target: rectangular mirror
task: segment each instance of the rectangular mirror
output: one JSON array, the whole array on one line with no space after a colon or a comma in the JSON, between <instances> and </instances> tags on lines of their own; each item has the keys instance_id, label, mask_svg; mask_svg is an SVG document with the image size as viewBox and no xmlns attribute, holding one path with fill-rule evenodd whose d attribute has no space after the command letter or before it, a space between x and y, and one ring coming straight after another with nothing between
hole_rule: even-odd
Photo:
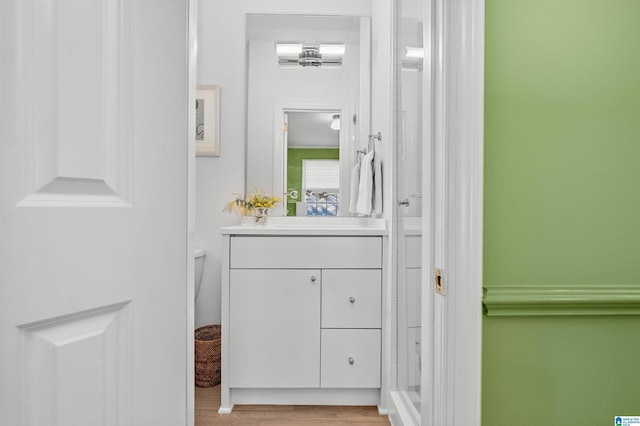
<instances>
[{"instance_id":1,"label":"rectangular mirror","mask_svg":"<svg viewBox=\"0 0 640 426\"><path fill-rule=\"evenodd\" d=\"M367 145L370 116L370 17L247 14L246 31L247 53L247 146L246 154L247 191L257 189L269 192L283 199L278 215L301 216L348 216L350 173L357 159L357 150Z\"/></svg>"}]
</instances>

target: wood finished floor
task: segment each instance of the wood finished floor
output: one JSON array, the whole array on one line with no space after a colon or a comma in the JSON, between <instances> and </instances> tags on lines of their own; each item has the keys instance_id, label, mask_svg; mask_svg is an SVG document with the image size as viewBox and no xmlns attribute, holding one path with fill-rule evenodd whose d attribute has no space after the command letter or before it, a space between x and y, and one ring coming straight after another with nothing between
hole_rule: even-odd
<instances>
[{"instance_id":1,"label":"wood finished floor","mask_svg":"<svg viewBox=\"0 0 640 426\"><path fill-rule=\"evenodd\" d=\"M220 404L220 385L212 388L195 388L195 426L221 425L226 426L271 426L280 425L285 426L302 425L306 426L325 425L337 426L352 425L362 426L369 425L390 425L387 417L378 415L377 407L351 406L305 406L247 405L237 405L231 414L223 415L216 414Z\"/></svg>"}]
</instances>

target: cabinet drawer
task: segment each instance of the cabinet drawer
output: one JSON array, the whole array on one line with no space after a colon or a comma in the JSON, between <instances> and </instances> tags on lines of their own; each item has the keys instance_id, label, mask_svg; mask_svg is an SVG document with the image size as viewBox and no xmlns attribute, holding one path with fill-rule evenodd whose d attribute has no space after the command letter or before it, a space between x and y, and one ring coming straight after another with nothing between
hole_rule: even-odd
<instances>
[{"instance_id":1,"label":"cabinet drawer","mask_svg":"<svg viewBox=\"0 0 640 426\"><path fill-rule=\"evenodd\" d=\"M381 270L323 270L322 275L322 328L381 328Z\"/></svg>"},{"instance_id":2,"label":"cabinet drawer","mask_svg":"<svg viewBox=\"0 0 640 426\"><path fill-rule=\"evenodd\" d=\"M321 333L321 387L326 388L380 388L381 351L380 346L380 330L372 330L324 329Z\"/></svg>"},{"instance_id":3,"label":"cabinet drawer","mask_svg":"<svg viewBox=\"0 0 640 426\"><path fill-rule=\"evenodd\" d=\"M231 268L382 268L382 237L363 237L285 236L235 236L230 239L230 262Z\"/></svg>"}]
</instances>

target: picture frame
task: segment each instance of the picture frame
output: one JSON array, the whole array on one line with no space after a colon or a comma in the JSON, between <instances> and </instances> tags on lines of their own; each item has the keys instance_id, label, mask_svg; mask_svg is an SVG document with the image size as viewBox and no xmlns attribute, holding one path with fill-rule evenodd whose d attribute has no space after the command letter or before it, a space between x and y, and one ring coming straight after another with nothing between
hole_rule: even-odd
<instances>
[{"instance_id":1,"label":"picture frame","mask_svg":"<svg viewBox=\"0 0 640 426\"><path fill-rule=\"evenodd\" d=\"M196 156L209 156L220 157L220 87L216 85L198 85L196 89Z\"/></svg>"}]
</instances>

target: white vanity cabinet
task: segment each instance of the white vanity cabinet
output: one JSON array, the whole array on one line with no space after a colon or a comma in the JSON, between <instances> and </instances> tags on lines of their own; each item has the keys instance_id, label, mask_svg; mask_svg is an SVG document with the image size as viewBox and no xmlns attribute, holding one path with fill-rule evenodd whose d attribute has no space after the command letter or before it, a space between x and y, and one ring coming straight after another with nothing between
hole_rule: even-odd
<instances>
[{"instance_id":1,"label":"white vanity cabinet","mask_svg":"<svg viewBox=\"0 0 640 426\"><path fill-rule=\"evenodd\" d=\"M223 282L223 349L221 414L230 412L235 404L301 404L378 405L380 400L382 357L382 281L383 241L381 236L265 235L228 234L224 237Z\"/></svg>"}]
</instances>

